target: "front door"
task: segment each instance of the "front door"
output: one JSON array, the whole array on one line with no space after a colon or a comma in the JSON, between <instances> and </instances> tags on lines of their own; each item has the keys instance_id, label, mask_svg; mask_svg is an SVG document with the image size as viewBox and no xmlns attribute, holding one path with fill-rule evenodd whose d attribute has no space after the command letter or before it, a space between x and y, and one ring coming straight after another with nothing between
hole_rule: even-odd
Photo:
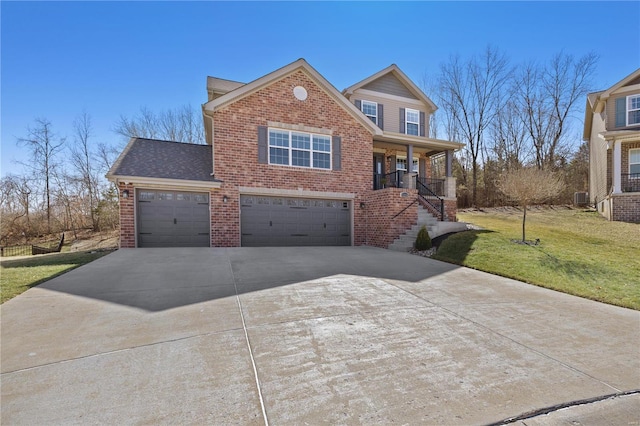
<instances>
[{"instance_id":1,"label":"front door","mask_svg":"<svg viewBox=\"0 0 640 426\"><path fill-rule=\"evenodd\" d=\"M374 154L373 157L374 182L374 189L382 189L382 184L381 179L385 173L384 154Z\"/></svg>"}]
</instances>

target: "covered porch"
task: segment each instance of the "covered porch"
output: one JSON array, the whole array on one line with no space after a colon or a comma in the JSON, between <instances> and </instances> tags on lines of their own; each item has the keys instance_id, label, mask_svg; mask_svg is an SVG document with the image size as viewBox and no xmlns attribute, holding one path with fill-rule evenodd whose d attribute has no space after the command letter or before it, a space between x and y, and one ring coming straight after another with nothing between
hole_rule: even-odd
<instances>
[{"instance_id":1,"label":"covered porch","mask_svg":"<svg viewBox=\"0 0 640 426\"><path fill-rule=\"evenodd\" d=\"M386 131L383 136L374 137L373 152L373 166L372 187L374 191L383 190L387 188L400 188L417 190L419 201L440 220L455 218L456 195L456 181L452 173L453 154L455 149L460 149L464 145L459 143L420 137L414 137L403 134L394 134ZM447 207L454 212L446 212Z\"/></svg>"}]
</instances>

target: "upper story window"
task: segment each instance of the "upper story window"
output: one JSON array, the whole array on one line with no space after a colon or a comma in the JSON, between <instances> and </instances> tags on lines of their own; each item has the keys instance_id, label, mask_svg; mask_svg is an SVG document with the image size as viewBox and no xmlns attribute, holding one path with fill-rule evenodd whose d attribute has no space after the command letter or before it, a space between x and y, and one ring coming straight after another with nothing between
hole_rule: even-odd
<instances>
[{"instance_id":1,"label":"upper story window","mask_svg":"<svg viewBox=\"0 0 640 426\"><path fill-rule=\"evenodd\" d=\"M362 112L376 124L378 124L378 104L374 102L363 100L361 104L361 108Z\"/></svg>"},{"instance_id":2,"label":"upper story window","mask_svg":"<svg viewBox=\"0 0 640 426\"><path fill-rule=\"evenodd\" d=\"M327 169L331 169L331 138L326 135L319 135L310 133L273 129L269 129L269 164L276 164L300 167Z\"/></svg>"},{"instance_id":3,"label":"upper story window","mask_svg":"<svg viewBox=\"0 0 640 426\"><path fill-rule=\"evenodd\" d=\"M411 135L420 136L419 126L420 128L420 111L406 108L405 112L406 134Z\"/></svg>"},{"instance_id":4,"label":"upper story window","mask_svg":"<svg viewBox=\"0 0 640 426\"><path fill-rule=\"evenodd\" d=\"M640 149L629 149L629 174L633 175L632 178L640 178Z\"/></svg>"},{"instance_id":5,"label":"upper story window","mask_svg":"<svg viewBox=\"0 0 640 426\"><path fill-rule=\"evenodd\" d=\"M627 97L627 104L626 125L629 126L636 125L640 124L640 95L632 95Z\"/></svg>"}]
</instances>

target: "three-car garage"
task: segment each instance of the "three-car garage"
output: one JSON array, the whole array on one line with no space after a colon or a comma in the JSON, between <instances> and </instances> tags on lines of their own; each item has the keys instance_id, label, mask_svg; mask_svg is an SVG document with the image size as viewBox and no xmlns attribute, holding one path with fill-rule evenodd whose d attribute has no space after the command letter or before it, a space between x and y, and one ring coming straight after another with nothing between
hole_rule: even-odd
<instances>
[{"instance_id":1,"label":"three-car garage","mask_svg":"<svg viewBox=\"0 0 640 426\"><path fill-rule=\"evenodd\" d=\"M248 195L240 195L240 245L247 247L292 246L351 246L351 201L345 200ZM209 204L209 193L147 189L136 189L136 230L138 247L210 247L210 227L215 226L216 218L211 219Z\"/></svg>"}]
</instances>

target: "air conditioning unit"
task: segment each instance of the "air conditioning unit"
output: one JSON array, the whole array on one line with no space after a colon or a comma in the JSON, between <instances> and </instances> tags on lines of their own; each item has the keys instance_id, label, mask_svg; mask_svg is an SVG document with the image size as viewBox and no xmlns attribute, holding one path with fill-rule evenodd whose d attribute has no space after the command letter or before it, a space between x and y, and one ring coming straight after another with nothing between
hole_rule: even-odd
<instances>
[{"instance_id":1,"label":"air conditioning unit","mask_svg":"<svg viewBox=\"0 0 640 426\"><path fill-rule=\"evenodd\" d=\"M587 206L589 202L588 193L589 192L575 192L574 195L574 205L579 207L583 207Z\"/></svg>"}]
</instances>

